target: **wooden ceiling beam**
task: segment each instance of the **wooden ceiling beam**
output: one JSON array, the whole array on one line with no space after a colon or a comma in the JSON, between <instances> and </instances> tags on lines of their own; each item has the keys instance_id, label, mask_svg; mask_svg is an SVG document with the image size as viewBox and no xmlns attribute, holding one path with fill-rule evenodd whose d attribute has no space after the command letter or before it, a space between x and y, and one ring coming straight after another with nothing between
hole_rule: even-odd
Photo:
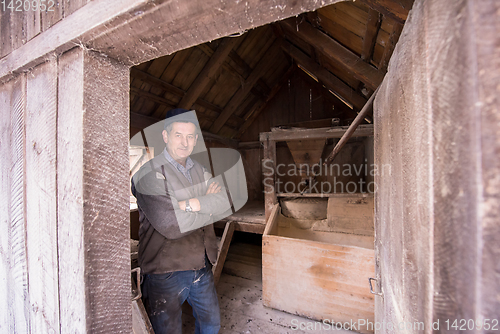
<instances>
[{"instance_id":1,"label":"wooden ceiling beam","mask_svg":"<svg viewBox=\"0 0 500 334\"><path fill-rule=\"evenodd\" d=\"M160 87L166 91L182 98L186 93L185 91L167 82L148 73L142 71L132 67L131 72L133 77L137 78L154 86ZM194 104L205 108L218 114L222 113L222 108L219 107L203 99L198 98ZM238 122L243 123L244 120L241 117L234 115ZM171 106L177 104L172 101L171 100Z\"/></svg>"},{"instance_id":2,"label":"wooden ceiling beam","mask_svg":"<svg viewBox=\"0 0 500 334\"><path fill-rule=\"evenodd\" d=\"M281 23L290 33L295 34L312 46L317 50L330 59L341 65L351 72L355 78L363 82L369 87L374 90L379 86L383 79L384 74L365 62L360 60L358 56L324 33L313 27L309 22L304 21L298 24L292 24L296 18L293 18L292 21L286 20Z\"/></svg>"},{"instance_id":3,"label":"wooden ceiling beam","mask_svg":"<svg viewBox=\"0 0 500 334\"><path fill-rule=\"evenodd\" d=\"M245 81L248 77L252 71L252 69L233 49L229 54L228 58L232 61L235 66L226 62L222 66L230 73L238 77L240 80ZM210 56L214 53L213 49L207 44L203 44L198 46L204 53ZM263 80L259 79L257 82L256 86L260 86L262 91L263 91L267 94L271 90ZM255 95L262 95L256 87L253 87L251 91Z\"/></svg>"},{"instance_id":4,"label":"wooden ceiling beam","mask_svg":"<svg viewBox=\"0 0 500 334\"><path fill-rule=\"evenodd\" d=\"M392 19L400 24L404 24L413 5L414 0L360 0L360 2L365 4L374 10L378 11L385 16Z\"/></svg>"},{"instance_id":5,"label":"wooden ceiling beam","mask_svg":"<svg viewBox=\"0 0 500 334\"><path fill-rule=\"evenodd\" d=\"M278 42L273 44L267 52L259 61L250 75L226 105L222 112L210 128L210 132L214 133L218 133L222 127L236 109L244 100L247 95L251 90L259 79L266 73L275 62L279 55L281 43Z\"/></svg>"},{"instance_id":6,"label":"wooden ceiling beam","mask_svg":"<svg viewBox=\"0 0 500 334\"><path fill-rule=\"evenodd\" d=\"M178 108L190 109L203 91L210 82L233 48L234 47L241 42L241 39L235 38L224 38L219 45L219 46L205 66L199 74L177 106Z\"/></svg>"},{"instance_id":7,"label":"wooden ceiling beam","mask_svg":"<svg viewBox=\"0 0 500 334\"><path fill-rule=\"evenodd\" d=\"M256 103L248 113L244 116L245 122L240 128L234 138L239 139L243 134L250 126L256 119L264 109L265 107L274 97L280 90L283 86L289 79L296 69L296 65L292 65L285 74L279 81L272 89L264 101L260 101Z\"/></svg>"},{"instance_id":8,"label":"wooden ceiling beam","mask_svg":"<svg viewBox=\"0 0 500 334\"><path fill-rule=\"evenodd\" d=\"M148 99L154 102L159 104L164 105L170 109L175 108L175 102L159 96L149 92L147 92L135 87L130 87L130 92L139 96L140 97Z\"/></svg>"},{"instance_id":9,"label":"wooden ceiling beam","mask_svg":"<svg viewBox=\"0 0 500 334\"><path fill-rule=\"evenodd\" d=\"M366 104L366 99L360 95L354 90L323 67L317 63L289 42L284 42L282 48L288 54L299 64L315 76L329 89L333 91L350 103L358 110L359 110Z\"/></svg>"},{"instance_id":10,"label":"wooden ceiling beam","mask_svg":"<svg viewBox=\"0 0 500 334\"><path fill-rule=\"evenodd\" d=\"M381 14L377 11L370 8L368 15L368 20L366 26L366 30L363 39L363 47L361 57L365 62L370 63L372 58L374 49L376 42L377 36L381 25L382 19Z\"/></svg>"},{"instance_id":11,"label":"wooden ceiling beam","mask_svg":"<svg viewBox=\"0 0 500 334\"><path fill-rule=\"evenodd\" d=\"M398 40L401 34L403 27L403 25L396 22L394 22L393 25L393 29L389 37L389 39L386 45L380 62L378 67L380 71L386 72L388 67L389 61L391 57Z\"/></svg>"},{"instance_id":12,"label":"wooden ceiling beam","mask_svg":"<svg viewBox=\"0 0 500 334\"><path fill-rule=\"evenodd\" d=\"M182 97L185 95L185 91L169 83L168 82L153 75L138 69L132 66L131 71L131 76L140 80L153 86L157 86L163 89L168 92L180 97Z\"/></svg>"},{"instance_id":13,"label":"wooden ceiling beam","mask_svg":"<svg viewBox=\"0 0 500 334\"><path fill-rule=\"evenodd\" d=\"M176 102L160 96L147 92L135 87L131 87L130 92L142 98L148 99L154 102L166 107L168 109L166 110L175 108ZM206 119L212 122L215 121L216 117L207 115L205 114L199 113L196 115L198 115L200 119ZM243 122L243 118L239 118L238 120L239 122Z\"/></svg>"}]
</instances>

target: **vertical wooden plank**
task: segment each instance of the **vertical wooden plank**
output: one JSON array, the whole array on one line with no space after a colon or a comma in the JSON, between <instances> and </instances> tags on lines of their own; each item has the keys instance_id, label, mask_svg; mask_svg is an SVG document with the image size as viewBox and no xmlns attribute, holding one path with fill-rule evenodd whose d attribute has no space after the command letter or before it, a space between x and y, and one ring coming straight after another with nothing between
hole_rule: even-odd
<instances>
[{"instance_id":1,"label":"vertical wooden plank","mask_svg":"<svg viewBox=\"0 0 500 334\"><path fill-rule=\"evenodd\" d=\"M431 89L428 84L427 41L426 30L418 28L427 25L422 2L416 2L407 24L407 32L397 45L394 57L395 71L391 67L374 102L375 146L375 163L379 172L374 176L377 189L375 196L376 274L383 292L383 297L375 296L377 321L396 324L407 321L424 322L427 330L432 322L433 296L433 243L434 231L432 159L433 144L432 139L432 108L428 95Z\"/></svg>"},{"instance_id":2,"label":"vertical wooden plank","mask_svg":"<svg viewBox=\"0 0 500 334\"><path fill-rule=\"evenodd\" d=\"M10 305L9 311L10 315L10 332L28 333L30 329L28 285L27 263L26 218L26 197L25 180L26 174L25 157L24 157L26 145L25 119L26 115L26 76L20 76L13 84L10 110L11 110L11 157L10 171L11 175L10 184L10 199L9 208L10 230L9 236L10 246L10 258L9 293L8 297Z\"/></svg>"},{"instance_id":3,"label":"vertical wooden plank","mask_svg":"<svg viewBox=\"0 0 500 334\"><path fill-rule=\"evenodd\" d=\"M27 223L27 250L28 254L30 307L31 329L33 333L59 333L58 261L57 254L56 189L56 119L57 97L57 64L54 60L40 65L32 70L27 80L27 110L26 133L26 195L29 200L26 213Z\"/></svg>"},{"instance_id":4,"label":"vertical wooden plank","mask_svg":"<svg viewBox=\"0 0 500 334\"><path fill-rule=\"evenodd\" d=\"M41 18L40 5L39 7L38 5L36 10L30 10L26 12L26 41L29 41L41 32Z\"/></svg>"},{"instance_id":5,"label":"vertical wooden plank","mask_svg":"<svg viewBox=\"0 0 500 334\"><path fill-rule=\"evenodd\" d=\"M64 5L64 17L66 17L70 15L77 10L85 5L90 0L65 0Z\"/></svg>"},{"instance_id":6,"label":"vertical wooden plank","mask_svg":"<svg viewBox=\"0 0 500 334\"><path fill-rule=\"evenodd\" d=\"M11 21L15 15L9 10L3 11L3 8L1 8L0 13L0 58L8 54L12 51L11 25Z\"/></svg>"},{"instance_id":7,"label":"vertical wooden plank","mask_svg":"<svg viewBox=\"0 0 500 334\"><path fill-rule=\"evenodd\" d=\"M11 22L12 44L12 50L14 50L26 43L26 19L27 11L22 11L14 12L11 18Z\"/></svg>"},{"instance_id":8,"label":"vertical wooden plank","mask_svg":"<svg viewBox=\"0 0 500 334\"><path fill-rule=\"evenodd\" d=\"M9 322L10 302L9 298L10 292L10 237L10 213L9 207L11 194L10 189L11 175L10 171L11 161L11 135L12 129L10 120L11 114L11 100L12 82L0 86L0 156L3 156L0 160L0 193L3 194L0 203L0 230L4 232L0 234L0 291L3 291L6 298L0 298L0 332L5 333L12 332Z\"/></svg>"},{"instance_id":9,"label":"vertical wooden plank","mask_svg":"<svg viewBox=\"0 0 500 334\"><path fill-rule=\"evenodd\" d=\"M271 140L268 138L261 138L264 144L263 153L262 167L263 175L264 191L265 211L266 222L267 222L273 208L277 201L275 185L276 179L276 142Z\"/></svg>"},{"instance_id":10,"label":"vertical wooden plank","mask_svg":"<svg viewBox=\"0 0 500 334\"><path fill-rule=\"evenodd\" d=\"M96 53L90 52L86 54L84 65L84 116L83 125L84 219L87 295L87 330L93 333L131 333L132 327L130 274L129 209L129 157L128 153L129 133L129 67Z\"/></svg>"},{"instance_id":11,"label":"vertical wooden plank","mask_svg":"<svg viewBox=\"0 0 500 334\"><path fill-rule=\"evenodd\" d=\"M41 11L41 23L42 31L45 31L55 24L63 18L63 14L64 0L47 0L46 4L47 8Z\"/></svg>"},{"instance_id":12,"label":"vertical wooden plank","mask_svg":"<svg viewBox=\"0 0 500 334\"><path fill-rule=\"evenodd\" d=\"M62 333L86 333L85 266L84 239L83 200L83 87L84 52L80 48L76 48L60 56L59 64L57 130L57 203L59 274L60 327Z\"/></svg>"}]
</instances>

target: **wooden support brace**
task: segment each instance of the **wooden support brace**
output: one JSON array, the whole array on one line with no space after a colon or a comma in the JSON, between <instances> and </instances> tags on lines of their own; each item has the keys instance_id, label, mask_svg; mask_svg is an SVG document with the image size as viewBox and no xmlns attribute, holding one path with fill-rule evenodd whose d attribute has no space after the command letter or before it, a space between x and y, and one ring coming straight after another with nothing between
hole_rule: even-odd
<instances>
[{"instance_id":1,"label":"wooden support brace","mask_svg":"<svg viewBox=\"0 0 500 334\"><path fill-rule=\"evenodd\" d=\"M223 234L218 254L217 262L213 268L214 284L217 285L221 275L222 271L227 255L232 238L235 228L234 222L230 221L226 225Z\"/></svg>"},{"instance_id":2,"label":"wooden support brace","mask_svg":"<svg viewBox=\"0 0 500 334\"><path fill-rule=\"evenodd\" d=\"M365 117L370 109L372 109L374 99L379 89L379 87L372 95L358 115L351 124L347 130L334 148L330 155L325 159L325 164L331 163L335 157L345 144L351 137Z\"/></svg>"}]
</instances>

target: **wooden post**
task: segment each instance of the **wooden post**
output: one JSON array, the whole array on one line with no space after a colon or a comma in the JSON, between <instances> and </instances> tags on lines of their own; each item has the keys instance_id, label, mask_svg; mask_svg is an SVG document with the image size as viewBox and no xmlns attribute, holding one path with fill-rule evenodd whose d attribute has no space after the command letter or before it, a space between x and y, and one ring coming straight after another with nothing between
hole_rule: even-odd
<instances>
[{"instance_id":1,"label":"wooden post","mask_svg":"<svg viewBox=\"0 0 500 334\"><path fill-rule=\"evenodd\" d=\"M16 331L26 333L30 330L28 282L26 246L26 216L25 175L25 161L23 157L26 145L25 128L26 94L26 75L21 75L17 79L0 86L0 142L0 153L3 157L0 163L0 190L3 196L0 202L0 227L2 231L0 238L0 287L3 297L0 302L1 313L0 318L2 329L12 333Z\"/></svg>"},{"instance_id":2,"label":"wooden post","mask_svg":"<svg viewBox=\"0 0 500 334\"><path fill-rule=\"evenodd\" d=\"M265 200L265 211L266 223L270 215L274 205L277 203L277 199L275 186L276 180L276 141L270 140L266 133L264 135L265 137L263 141L264 145L263 154L262 166L263 174L264 196Z\"/></svg>"},{"instance_id":3,"label":"wooden post","mask_svg":"<svg viewBox=\"0 0 500 334\"><path fill-rule=\"evenodd\" d=\"M83 110L83 212L84 223L87 296L87 330L96 333L129 332L132 324L130 292L129 193L129 157L128 153L129 133L129 70L128 66L94 52L82 52L84 63L83 78L79 78L84 83Z\"/></svg>"},{"instance_id":4,"label":"wooden post","mask_svg":"<svg viewBox=\"0 0 500 334\"><path fill-rule=\"evenodd\" d=\"M60 333L59 318L59 298L57 230L56 148L57 82L57 62L53 60L36 67L27 78L26 137L26 196L29 200L26 211L26 227L27 253L29 273L28 277L29 293L30 326L32 332L43 333L49 332Z\"/></svg>"}]
</instances>

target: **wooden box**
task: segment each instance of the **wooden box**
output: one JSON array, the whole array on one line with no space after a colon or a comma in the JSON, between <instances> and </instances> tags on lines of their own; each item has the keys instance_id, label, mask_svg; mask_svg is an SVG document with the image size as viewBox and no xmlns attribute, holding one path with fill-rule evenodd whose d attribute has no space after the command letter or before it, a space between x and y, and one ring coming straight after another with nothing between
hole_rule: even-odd
<instances>
[{"instance_id":1,"label":"wooden box","mask_svg":"<svg viewBox=\"0 0 500 334\"><path fill-rule=\"evenodd\" d=\"M281 215L278 203L273 210L263 236L263 252L262 256L263 266L263 302L266 306L319 321L326 319L331 323L357 322L359 318L374 323L374 295L370 294L368 278L375 275L374 260L373 235L361 235L324 231L328 224L328 219L315 222L309 225ZM365 328L356 328L356 332L373 333Z\"/></svg>"}]
</instances>

